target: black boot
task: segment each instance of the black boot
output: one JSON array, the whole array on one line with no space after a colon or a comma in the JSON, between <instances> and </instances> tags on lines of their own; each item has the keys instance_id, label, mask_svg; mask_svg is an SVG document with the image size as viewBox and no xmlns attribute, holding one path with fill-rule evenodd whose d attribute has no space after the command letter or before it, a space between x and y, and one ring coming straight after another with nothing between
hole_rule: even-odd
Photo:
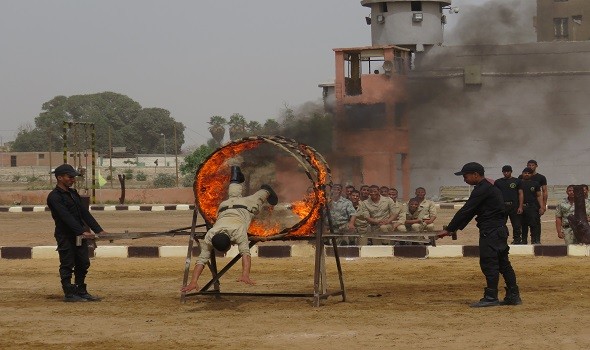
<instances>
[{"instance_id":1,"label":"black boot","mask_svg":"<svg viewBox=\"0 0 590 350\"><path fill-rule=\"evenodd\" d=\"M504 299L500 304L503 305L518 305L522 304L522 300L519 293L519 289L517 285L510 287L505 287L506 291L506 295Z\"/></svg>"},{"instance_id":2,"label":"black boot","mask_svg":"<svg viewBox=\"0 0 590 350\"><path fill-rule=\"evenodd\" d=\"M267 202L272 205L276 205L278 202L278 197L274 190L272 189L270 185L264 184L262 186L261 184L261 189L266 190L269 194L268 199L267 197Z\"/></svg>"},{"instance_id":3,"label":"black boot","mask_svg":"<svg viewBox=\"0 0 590 350\"><path fill-rule=\"evenodd\" d=\"M245 180L245 178L239 166L231 166L231 172L230 183L235 183L239 184L244 182Z\"/></svg>"},{"instance_id":4,"label":"black boot","mask_svg":"<svg viewBox=\"0 0 590 350\"><path fill-rule=\"evenodd\" d=\"M86 302L87 300L79 295L78 296L77 290L78 292L76 285L70 284L64 284L63 283L62 288L64 292L64 297L63 301L66 302Z\"/></svg>"},{"instance_id":5,"label":"black boot","mask_svg":"<svg viewBox=\"0 0 590 350\"><path fill-rule=\"evenodd\" d=\"M484 291L484 297L478 302L474 303L469 306L474 307L483 307L496 306L500 305L500 303L497 296L498 295L498 291L497 289L485 288Z\"/></svg>"},{"instance_id":6,"label":"black boot","mask_svg":"<svg viewBox=\"0 0 590 350\"><path fill-rule=\"evenodd\" d=\"M87 301L100 301L101 299L99 297L93 296L87 292L87 285L85 284L80 284L78 285L77 286L77 295Z\"/></svg>"}]
</instances>

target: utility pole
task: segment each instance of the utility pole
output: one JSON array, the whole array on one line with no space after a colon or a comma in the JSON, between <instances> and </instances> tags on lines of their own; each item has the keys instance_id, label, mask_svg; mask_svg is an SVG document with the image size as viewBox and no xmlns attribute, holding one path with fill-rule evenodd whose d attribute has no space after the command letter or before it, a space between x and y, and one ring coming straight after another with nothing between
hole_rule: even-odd
<instances>
[{"instance_id":1,"label":"utility pole","mask_svg":"<svg viewBox=\"0 0 590 350\"><path fill-rule=\"evenodd\" d=\"M177 155L178 151L177 150L177 141L176 126L176 122L174 122L174 143L175 161L176 179L176 186L179 187L179 181L178 164L178 160Z\"/></svg>"},{"instance_id":2,"label":"utility pole","mask_svg":"<svg viewBox=\"0 0 590 350\"><path fill-rule=\"evenodd\" d=\"M109 163L110 179L110 183L112 189L113 187L113 176L112 157L112 151L111 132L111 128L109 124L108 132L109 150Z\"/></svg>"},{"instance_id":3,"label":"utility pole","mask_svg":"<svg viewBox=\"0 0 590 350\"><path fill-rule=\"evenodd\" d=\"M159 134L162 136L163 136L164 146L164 166L167 167L167 163L166 156L167 158L166 151L166 138L164 133Z\"/></svg>"}]
</instances>

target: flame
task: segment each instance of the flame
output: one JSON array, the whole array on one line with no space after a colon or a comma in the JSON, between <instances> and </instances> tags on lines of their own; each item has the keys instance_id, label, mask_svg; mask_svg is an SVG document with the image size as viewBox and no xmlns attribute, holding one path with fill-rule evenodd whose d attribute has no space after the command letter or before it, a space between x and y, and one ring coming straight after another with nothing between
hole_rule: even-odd
<instances>
[{"instance_id":1,"label":"flame","mask_svg":"<svg viewBox=\"0 0 590 350\"><path fill-rule=\"evenodd\" d=\"M311 174L313 185L313 192L309 193L303 200L291 203L291 209L294 215L301 219L298 224L290 228L282 228L279 220L271 215L260 217L255 217L251 223L248 231L250 235L259 236L271 236L289 230L289 236L308 236L314 234L316 225L321 216L320 210L326 204L325 187L329 177L329 170L324 162L318 159L317 154L311 147L299 143L297 148L305 156L315 173ZM225 164L227 160L243 152L258 147L265 139L244 139L229 144L219 149L208 158L197 171L194 188L195 196L202 214L207 223L213 224L216 220L218 206L227 196L227 189L229 181L229 167Z\"/></svg>"}]
</instances>

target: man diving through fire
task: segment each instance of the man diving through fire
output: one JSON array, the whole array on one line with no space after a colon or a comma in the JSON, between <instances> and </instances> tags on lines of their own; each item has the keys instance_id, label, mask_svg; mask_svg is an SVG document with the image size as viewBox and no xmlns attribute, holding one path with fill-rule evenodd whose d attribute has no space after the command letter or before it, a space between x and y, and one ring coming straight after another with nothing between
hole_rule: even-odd
<instances>
[{"instance_id":1,"label":"man diving through fire","mask_svg":"<svg viewBox=\"0 0 590 350\"><path fill-rule=\"evenodd\" d=\"M213 248L222 252L228 251L232 244L236 244L242 257L242 274L236 281L254 285L254 281L250 279L251 258L248 239L248 229L253 217L258 214L265 201L274 206L278 203L278 197L272 188L268 185L262 185L260 190L252 195L243 197L243 183L245 178L238 166L231 166L230 184L228 190L228 199L220 203L217 212L217 219L212 228L208 230L204 238L200 243L201 252L198 258L189 284L181 288L181 292L186 292L198 289L198 280L204 269L205 264L209 261Z\"/></svg>"}]
</instances>

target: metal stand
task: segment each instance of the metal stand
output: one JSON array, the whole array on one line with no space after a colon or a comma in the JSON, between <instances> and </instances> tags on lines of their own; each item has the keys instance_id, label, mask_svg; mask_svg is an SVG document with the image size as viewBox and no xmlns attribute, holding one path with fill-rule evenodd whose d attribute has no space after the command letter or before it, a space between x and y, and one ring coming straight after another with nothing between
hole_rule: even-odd
<instances>
[{"instance_id":1,"label":"metal stand","mask_svg":"<svg viewBox=\"0 0 590 350\"><path fill-rule=\"evenodd\" d=\"M189 293L182 293L180 301L185 302L187 297L197 295L206 295L218 297L223 295L236 296L271 297L313 297L313 307L319 307L321 300L334 296L341 295L342 301L346 301L346 295L343 276L336 239L333 234L324 238L324 217L328 218L329 230L333 233L328 207L323 207L320 212L319 226L316 235L308 238L315 241L314 288L313 293L260 293L238 292L221 292L219 281L222 276L242 258L239 253L218 272L215 254L211 254L211 258L208 266L212 274L212 278L197 292ZM340 289L328 292L327 285L325 265L325 243L327 240L332 246L339 279ZM193 217L193 221L184 272L183 285L187 284L188 279L193 246L193 242L196 238L195 231L198 212L196 208ZM259 242L265 240L258 237L250 237L250 249Z\"/></svg>"}]
</instances>

